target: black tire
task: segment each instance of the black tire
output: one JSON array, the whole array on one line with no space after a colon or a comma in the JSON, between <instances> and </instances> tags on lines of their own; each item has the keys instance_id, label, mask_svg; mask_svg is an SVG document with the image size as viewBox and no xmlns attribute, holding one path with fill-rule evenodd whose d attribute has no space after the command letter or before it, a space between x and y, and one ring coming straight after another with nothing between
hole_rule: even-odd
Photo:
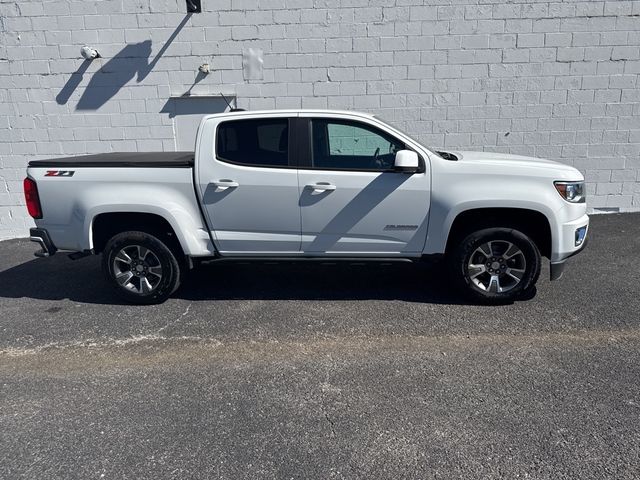
<instances>
[{"instance_id":1,"label":"black tire","mask_svg":"<svg viewBox=\"0 0 640 480\"><path fill-rule=\"evenodd\" d=\"M174 253L168 246L156 237L148 233L137 231L127 231L116 235L108 241L102 253L102 269L105 276L120 297L128 302L138 304L155 304L164 302L180 285L181 275L180 265ZM130 263L115 258L123 251L126 253L119 258L129 258ZM144 258L136 258L136 252L143 252ZM143 271L137 272L138 264ZM134 275L129 277L129 271ZM148 280L143 285L144 278ZM146 253L147 249L152 255Z\"/></svg>"},{"instance_id":2,"label":"black tire","mask_svg":"<svg viewBox=\"0 0 640 480\"><path fill-rule=\"evenodd\" d=\"M506 228L489 228L470 233L453 250L448 258L454 282L463 290L465 294L475 301L486 304L500 304L509 303L525 296L526 292L532 292L541 270L541 255L535 243L523 233L517 230ZM494 251L498 251L498 255L487 256L477 250L482 247L487 251L486 245L491 245ZM505 257L516 250L505 251L501 256L500 249L512 249L507 244L511 244L520 251L514 258L507 259ZM474 266L473 272L469 265L471 262ZM474 268L477 264L482 268ZM519 282L515 277L520 276ZM504 285L499 282L503 279Z\"/></svg>"}]
</instances>

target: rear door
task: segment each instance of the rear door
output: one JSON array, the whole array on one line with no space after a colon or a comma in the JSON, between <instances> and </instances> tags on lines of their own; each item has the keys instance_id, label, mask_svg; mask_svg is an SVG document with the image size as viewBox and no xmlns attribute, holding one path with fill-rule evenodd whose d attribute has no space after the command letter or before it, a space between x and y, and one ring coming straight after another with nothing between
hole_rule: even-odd
<instances>
[{"instance_id":1,"label":"rear door","mask_svg":"<svg viewBox=\"0 0 640 480\"><path fill-rule=\"evenodd\" d=\"M300 209L298 203L298 182L294 155L289 147L292 115L275 114L268 117L237 114L237 118L230 116L208 118L202 126L198 141L199 146L197 168L197 177L204 210L218 249L223 254L246 255L281 254L298 254L300 246ZM214 139L211 145L206 144L207 139Z\"/></svg>"},{"instance_id":2,"label":"rear door","mask_svg":"<svg viewBox=\"0 0 640 480\"><path fill-rule=\"evenodd\" d=\"M392 170L397 150L410 148L405 142L371 121L325 116L308 118L310 146L306 155L302 155L299 176L300 200L302 223L302 240L301 251L306 254L391 255L420 255L426 239L430 195L429 171L424 164L421 172L412 174L402 173Z\"/></svg>"}]
</instances>

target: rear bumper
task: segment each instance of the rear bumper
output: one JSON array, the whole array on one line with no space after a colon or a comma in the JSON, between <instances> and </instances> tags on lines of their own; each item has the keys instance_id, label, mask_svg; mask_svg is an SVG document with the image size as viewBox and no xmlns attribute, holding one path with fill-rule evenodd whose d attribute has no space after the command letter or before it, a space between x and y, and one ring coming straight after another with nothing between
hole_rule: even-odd
<instances>
[{"instance_id":1,"label":"rear bumper","mask_svg":"<svg viewBox=\"0 0 640 480\"><path fill-rule=\"evenodd\" d=\"M30 240L39 244L42 250L35 252L35 256L40 257L46 257L54 255L56 253L57 249L53 243L46 229L36 228L30 228Z\"/></svg>"}]
</instances>

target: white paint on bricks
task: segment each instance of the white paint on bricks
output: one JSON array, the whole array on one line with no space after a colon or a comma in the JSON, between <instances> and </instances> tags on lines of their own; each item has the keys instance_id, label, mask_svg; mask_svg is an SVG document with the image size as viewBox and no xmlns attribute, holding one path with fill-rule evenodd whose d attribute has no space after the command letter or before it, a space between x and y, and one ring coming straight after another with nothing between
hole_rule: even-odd
<instances>
[{"instance_id":1,"label":"white paint on bricks","mask_svg":"<svg viewBox=\"0 0 640 480\"><path fill-rule=\"evenodd\" d=\"M20 183L29 159L120 150L175 149L174 119L164 108L172 94L214 95L220 91L237 94L238 106L245 108L353 108L384 116L426 143L449 148L517 153L546 157L573 165L588 175L590 209L619 207L623 211L640 210L640 1L536 1L486 2L455 0L371 2L303 0L203 0L204 13L186 17L184 0L142 1L85 1L60 0L53 2L0 2L0 238L25 236L31 223L24 208ZM263 50L262 78L247 80L243 71L243 51ZM85 63L78 53L83 44L99 50L101 57ZM209 62L213 72L196 83L197 67Z\"/></svg>"}]
</instances>

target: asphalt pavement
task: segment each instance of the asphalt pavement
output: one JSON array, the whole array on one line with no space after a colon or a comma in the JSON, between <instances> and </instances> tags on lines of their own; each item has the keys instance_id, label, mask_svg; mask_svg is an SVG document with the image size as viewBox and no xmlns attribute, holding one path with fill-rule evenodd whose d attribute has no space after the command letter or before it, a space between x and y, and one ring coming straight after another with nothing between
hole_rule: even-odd
<instances>
[{"instance_id":1,"label":"asphalt pavement","mask_svg":"<svg viewBox=\"0 0 640 480\"><path fill-rule=\"evenodd\" d=\"M41 260L33 257L36 246L23 239L0 242L0 479L157 479L370 478L471 479L640 479L640 214L592 216L589 246L570 262L562 280L549 283L546 264L534 298L499 307L472 305L450 288L442 267L410 264L213 264L197 269L170 301L158 306L125 306L110 292L101 276L98 257L71 261L64 254Z\"/></svg>"}]
</instances>

